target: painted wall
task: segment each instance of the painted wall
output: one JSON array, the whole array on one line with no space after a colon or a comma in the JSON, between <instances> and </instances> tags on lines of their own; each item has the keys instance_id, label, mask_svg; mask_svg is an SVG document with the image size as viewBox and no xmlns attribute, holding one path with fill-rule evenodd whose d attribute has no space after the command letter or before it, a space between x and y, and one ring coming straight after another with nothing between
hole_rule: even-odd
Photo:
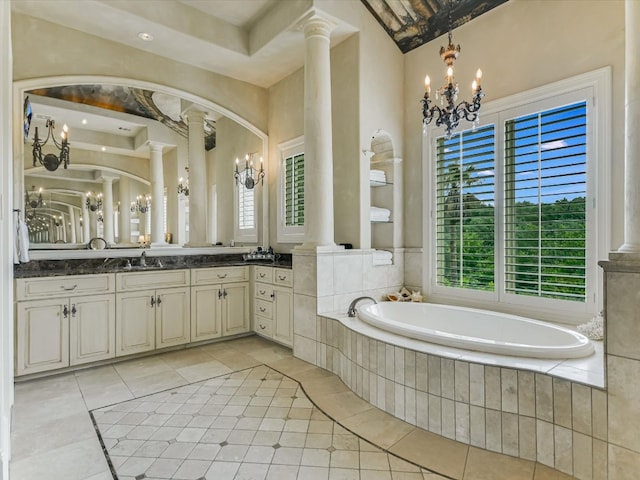
<instances>
[{"instance_id":1,"label":"painted wall","mask_svg":"<svg viewBox=\"0 0 640 480\"><path fill-rule=\"evenodd\" d=\"M578 2L571 0L511 0L455 30L452 39L463 48L455 66L455 75L461 87L461 98L469 98L476 69L482 67L486 102L610 65L613 73L613 98L612 137L613 151L607 161L611 162L611 213L612 249L616 249L623 241L624 89L624 2L620 0L585 0ZM404 116L406 128L405 147L405 244L409 247L421 247L424 214L421 210L422 200L422 127L419 101L424 93L424 77L428 72L432 79L432 87L439 87L444 80L445 69L439 55L439 48L447 42L444 36L405 54L404 71Z\"/></svg>"}]
</instances>

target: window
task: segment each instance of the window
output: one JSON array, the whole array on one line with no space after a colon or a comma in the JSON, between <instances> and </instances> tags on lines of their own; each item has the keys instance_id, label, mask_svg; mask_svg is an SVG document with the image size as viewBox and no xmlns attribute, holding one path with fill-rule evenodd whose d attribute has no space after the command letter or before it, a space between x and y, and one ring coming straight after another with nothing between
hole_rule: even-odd
<instances>
[{"instance_id":1,"label":"window","mask_svg":"<svg viewBox=\"0 0 640 480\"><path fill-rule=\"evenodd\" d=\"M279 175L280 183L280 189L278 215L278 242L285 243L297 243L302 242L304 234L304 210L305 196L304 173L304 142L302 137L279 145L279 150L281 162Z\"/></svg>"},{"instance_id":2,"label":"window","mask_svg":"<svg viewBox=\"0 0 640 480\"><path fill-rule=\"evenodd\" d=\"M244 185L245 178L247 172L245 171L240 173L240 182L236 182L236 218L235 241L257 242L256 216L255 193L256 189L247 189Z\"/></svg>"},{"instance_id":3,"label":"window","mask_svg":"<svg viewBox=\"0 0 640 480\"><path fill-rule=\"evenodd\" d=\"M606 214L607 208L607 110L609 69L599 71L492 103L484 109L483 124L474 130L460 131L449 139L439 137L434 139L430 151L434 161L432 182L433 213L431 243L431 293L436 296L471 298L489 304L493 302L569 312L576 316L597 312L601 304L601 287L596 260L608 250ZM601 108L596 108L596 98L601 99ZM430 129L436 135L443 133L437 129Z\"/></svg>"}]
</instances>

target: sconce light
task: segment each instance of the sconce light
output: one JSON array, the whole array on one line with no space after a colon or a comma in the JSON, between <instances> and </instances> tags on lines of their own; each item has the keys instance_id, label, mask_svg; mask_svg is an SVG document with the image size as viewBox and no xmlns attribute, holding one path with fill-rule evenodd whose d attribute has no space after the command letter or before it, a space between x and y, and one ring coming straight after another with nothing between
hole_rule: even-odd
<instances>
[{"instance_id":1,"label":"sconce light","mask_svg":"<svg viewBox=\"0 0 640 480\"><path fill-rule=\"evenodd\" d=\"M178 195L181 195L185 197L189 196L189 167L185 167L186 173L187 171L187 175L186 182L183 177L179 177L179 183L177 189ZM183 185L183 181L185 182Z\"/></svg>"},{"instance_id":2,"label":"sconce light","mask_svg":"<svg viewBox=\"0 0 640 480\"><path fill-rule=\"evenodd\" d=\"M239 171L239 161L236 157L236 162L234 176L237 184L242 184L247 189L253 189L259 180L263 185L263 180L265 175L265 171L263 165L263 160L260 156L260 167L259 171L254 168L253 160L251 159L258 153L253 153L245 155L245 168L241 171Z\"/></svg>"},{"instance_id":3,"label":"sconce light","mask_svg":"<svg viewBox=\"0 0 640 480\"><path fill-rule=\"evenodd\" d=\"M98 210L97 213L97 222L103 223L102 222L104 221L104 217L103 212L102 210Z\"/></svg>"},{"instance_id":4,"label":"sconce light","mask_svg":"<svg viewBox=\"0 0 640 480\"><path fill-rule=\"evenodd\" d=\"M102 194L97 194L94 192L87 192L86 197L86 205L89 210L93 212L99 211L102 207Z\"/></svg>"},{"instance_id":5,"label":"sconce light","mask_svg":"<svg viewBox=\"0 0 640 480\"><path fill-rule=\"evenodd\" d=\"M131 202L131 213L135 213L137 211L141 213L145 213L150 210L151 200L151 196L146 195L138 195L135 202Z\"/></svg>"},{"instance_id":6,"label":"sconce light","mask_svg":"<svg viewBox=\"0 0 640 480\"><path fill-rule=\"evenodd\" d=\"M42 142L38 135L38 126L35 129L33 148L33 167L38 162L42 165L49 171L55 171L62 162L66 170L69 163L70 152L68 140L68 128L66 124L63 127L61 134L61 140L59 143L53 134L53 130L55 127L55 121L52 119L47 119L46 124L48 131L46 139ZM42 149L46 144L51 137L55 145L60 151L59 157L52 153L48 153L43 156Z\"/></svg>"},{"instance_id":7,"label":"sconce light","mask_svg":"<svg viewBox=\"0 0 640 480\"><path fill-rule=\"evenodd\" d=\"M31 192L25 192L25 208L35 209L43 206L43 202L42 193L43 189L39 188L36 192L36 187L32 186Z\"/></svg>"}]
</instances>

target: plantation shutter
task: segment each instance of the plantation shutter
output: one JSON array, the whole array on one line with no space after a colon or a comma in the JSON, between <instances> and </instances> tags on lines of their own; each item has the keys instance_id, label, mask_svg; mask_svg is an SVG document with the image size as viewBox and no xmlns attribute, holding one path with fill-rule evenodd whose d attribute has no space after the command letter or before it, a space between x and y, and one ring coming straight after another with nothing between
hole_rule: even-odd
<instances>
[{"instance_id":1,"label":"plantation shutter","mask_svg":"<svg viewBox=\"0 0 640 480\"><path fill-rule=\"evenodd\" d=\"M587 146L586 101L516 118L505 123L505 291L510 293L568 300L585 301L586 297L586 162Z\"/></svg>"},{"instance_id":2,"label":"plantation shutter","mask_svg":"<svg viewBox=\"0 0 640 480\"><path fill-rule=\"evenodd\" d=\"M436 264L438 285L492 291L494 287L495 241L495 210L494 206L495 174L495 128L492 124L477 129L465 131L454 135L448 141L444 136L436 140L436 201L437 207L436 230Z\"/></svg>"},{"instance_id":3,"label":"plantation shutter","mask_svg":"<svg viewBox=\"0 0 640 480\"><path fill-rule=\"evenodd\" d=\"M241 173L240 181L238 184L238 226L240 230L254 229L255 225L255 200L254 189L247 189L244 184L247 174L247 170Z\"/></svg>"},{"instance_id":4,"label":"plantation shutter","mask_svg":"<svg viewBox=\"0 0 640 480\"><path fill-rule=\"evenodd\" d=\"M304 226L304 153L285 158L285 226Z\"/></svg>"}]
</instances>

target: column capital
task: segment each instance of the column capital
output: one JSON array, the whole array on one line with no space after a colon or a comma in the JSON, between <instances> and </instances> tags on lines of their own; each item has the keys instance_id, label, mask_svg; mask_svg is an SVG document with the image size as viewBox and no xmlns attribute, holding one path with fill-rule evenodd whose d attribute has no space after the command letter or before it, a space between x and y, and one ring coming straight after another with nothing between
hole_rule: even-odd
<instances>
[{"instance_id":1,"label":"column capital","mask_svg":"<svg viewBox=\"0 0 640 480\"><path fill-rule=\"evenodd\" d=\"M156 151L162 152L165 145L164 143L152 141L148 141L147 144L151 152Z\"/></svg>"},{"instance_id":2,"label":"column capital","mask_svg":"<svg viewBox=\"0 0 640 480\"><path fill-rule=\"evenodd\" d=\"M209 112L201 106L196 104L191 104L181 112L182 116L187 118L188 121L195 121L204 122L205 117Z\"/></svg>"},{"instance_id":3,"label":"column capital","mask_svg":"<svg viewBox=\"0 0 640 480\"><path fill-rule=\"evenodd\" d=\"M337 23L328 17L319 12L314 10L299 22L298 27L304 32L305 38L316 37L320 37L329 39L332 31L337 27Z\"/></svg>"}]
</instances>

